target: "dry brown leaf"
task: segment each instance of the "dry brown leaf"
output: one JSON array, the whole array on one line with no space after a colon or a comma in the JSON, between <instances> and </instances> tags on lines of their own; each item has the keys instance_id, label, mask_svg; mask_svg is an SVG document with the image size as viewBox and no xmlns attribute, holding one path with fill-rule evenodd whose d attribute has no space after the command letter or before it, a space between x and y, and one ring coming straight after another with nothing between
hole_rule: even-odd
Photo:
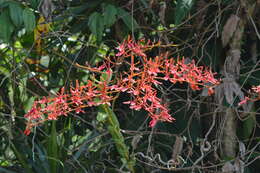
<instances>
[{"instance_id":1,"label":"dry brown leaf","mask_svg":"<svg viewBox=\"0 0 260 173\"><path fill-rule=\"evenodd\" d=\"M46 21L50 21L50 20L52 16L53 11L55 10L55 6L51 0L42 0L38 8L38 9L42 15L43 15L46 20Z\"/></svg>"},{"instance_id":2,"label":"dry brown leaf","mask_svg":"<svg viewBox=\"0 0 260 173\"><path fill-rule=\"evenodd\" d=\"M131 145L134 151L137 147L137 146L140 141L142 137L142 136L138 134L134 136L133 139L131 143Z\"/></svg>"},{"instance_id":3,"label":"dry brown leaf","mask_svg":"<svg viewBox=\"0 0 260 173\"><path fill-rule=\"evenodd\" d=\"M172 160L177 163L178 163L178 157L181 153L183 148L183 138L179 136L177 136L176 139L174 146L173 145Z\"/></svg>"},{"instance_id":4,"label":"dry brown leaf","mask_svg":"<svg viewBox=\"0 0 260 173\"><path fill-rule=\"evenodd\" d=\"M245 168L245 164L242 160L238 159L235 159L234 165L233 165L235 169L235 172L238 173L244 173Z\"/></svg>"},{"instance_id":5,"label":"dry brown leaf","mask_svg":"<svg viewBox=\"0 0 260 173\"><path fill-rule=\"evenodd\" d=\"M235 79L239 76L240 70L240 62L239 62L241 55L240 57L241 51L238 49L234 49L229 51L229 55L227 57L225 61L224 68L224 73L225 77L231 78L235 78Z\"/></svg>"},{"instance_id":6,"label":"dry brown leaf","mask_svg":"<svg viewBox=\"0 0 260 173\"><path fill-rule=\"evenodd\" d=\"M241 141L239 141L239 148L240 158L244 160L245 158L246 151L246 147L244 143Z\"/></svg>"},{"instance_id":7,"label":"dry brown leaf","mask_svg":"<svg viewBox=\"0 0 260 173\"><path fill-rule=\"evenodd\" d=\"M165 20L165 13L166 9L167 5L166 7L166 2L162 2L160 5L160 7L159 16L160 20L164 26L166 25Z\"/></svg>"},{"instance_id":8,"label":"dry brown leaf","mask_svg":"<svg viewBox=\"0 0 260 173\"><path fill-rule=\"evenodd\" d=\"M223 79L223 81L224 89L223 87L225 97L227 102L232 105L234 102L235 97L237 97L237 95L240 99L241 101L244 97L244 95L240 88L240 86L233 80L234 81L230 80L226 80L224 81Z\"/></svg>"},{"instance_id":9,"label":"dry brown leaf","mask_svg":"<svg viewBox=\"0 0 260 173\"><path fill-rule=\"evenodd\" d=\"M229 42L231 38L236 30L238 23L240 19L238 16L232 14L227 21L224 27L223 26L222 37L222 42L224 48Z\"/></svg>"},{"instance_id":10,"label":"dry brown leaf","mask_svg":"<svg viewBox=\"0 0 260 173\"><path fill-rule=\"evenodd\" d=\"M228 104L233 105L235 102L234 98L235 99L238 97L240 101L245 99L243 98L245 98L240 86L239 85L234 79L230 78L223 78L222 81L222 83L216 87L215 92L215 97L216 101L220 104L223 104L223 99L225 98ZM245 104L242 106L245 111L249 111L250 109L249 105L247 104Z\"/></svg>"}]
</instances>

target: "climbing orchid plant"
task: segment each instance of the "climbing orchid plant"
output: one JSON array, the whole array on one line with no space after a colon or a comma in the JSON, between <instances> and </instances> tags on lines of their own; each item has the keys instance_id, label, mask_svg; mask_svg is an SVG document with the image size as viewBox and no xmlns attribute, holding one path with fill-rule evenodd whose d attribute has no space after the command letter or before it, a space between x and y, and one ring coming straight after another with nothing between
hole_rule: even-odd
<instances>
[{"instance_id":1,"label":"climbing orchid plant","mask_svg":"<svg viewBox=\"0 0 260 173\"><path fill-rule=\"evenodd\" d=\"M105 104L110 105L111 102L117 98L118 93L127 93L131 96L129 100L122 103L129 105L130 109L137 110L146 110L151 120L149 124L151 128L159 121L164 121L171 122L175 120L170 114L168 106L162 100L158 95L157 86L162 85L164 80L173 83L171 84L187 82L192 90L200 90L204 88L208 88L208 95L214 94L214 87L221 82L213 76L216 75L208 68L201 66L197 66L193 60L188 62L183 58L169 58L167 53L152 57L148 56L147 52L153 48L162 46L160 42L156 43L144 40L134 41L129 37L115 49L118 51L115 56L106 58L101 65L95 67L85 66L91 74L90 80L83 84L76 80L75 87L71 86L69 91L65 91L65 87L61 88L59 93L53 97L44 97L34 102L32 107L25 116L27 120L27 125L24 134L29 135L32 128L49 120L55 120L62 116L67 116L69 112L73 111L76 113L84 112L84 108ZM123 63L127 68L127 70L122 70L119 68Z\"/></svg>"}]
</instances>

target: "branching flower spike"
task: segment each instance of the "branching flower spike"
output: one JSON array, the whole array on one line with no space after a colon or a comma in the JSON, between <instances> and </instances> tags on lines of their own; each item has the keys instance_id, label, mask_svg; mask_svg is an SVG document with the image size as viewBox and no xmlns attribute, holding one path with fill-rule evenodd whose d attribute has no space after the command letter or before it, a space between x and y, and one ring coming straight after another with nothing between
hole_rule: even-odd
<instances>
[{"instance_id":1,"label":"branching flower spike","mask_svg":"<svg viewBox=\"0 0 260 173\"><path fill-rule=\"evenodd\" d=\"M196 66L195 61L187 63L184 58L178 59L169 58L167 54L162 54L155 57L149 57L146 52L156 47L162 46L158 43L153 43L150 41L141 40L136 42L129 37L125 41L116 48L118 51L115 57L108 57L101 66L95 67L86 67L91 73L90 79L85 85L81 85L77 80L75 87L71 87L69 92L67 94L63 87L56 97L43 97L41 100L35 101L30 111L24 116L27 120L27 126L24 133L29 136L31 128L40 124L48 120L55 120L62 115L67 116L68 113L73 111L77 113L84 112L83 108L105 104L110 105L110 102L116 98L116 93L127 93L131 95L131 99L123 103L128 104L131 109L138 110L143 109L147 111L151 119L150 126L153 127L159 121L164 121L171 122L175 120L170 114L167 105L162 102L161 98L158 97L157 85L162 85L162 81L168 81L174 84L178 82L181 83L186 82L194 90L200 90L204 87L208 88L208 94L210 95L214 93L213 88L221 82L214 78L215 73L212 73L210 69L200 66ZM113 73L122 62L129 68L119 73Z\"/></svg>"}]
</instances>

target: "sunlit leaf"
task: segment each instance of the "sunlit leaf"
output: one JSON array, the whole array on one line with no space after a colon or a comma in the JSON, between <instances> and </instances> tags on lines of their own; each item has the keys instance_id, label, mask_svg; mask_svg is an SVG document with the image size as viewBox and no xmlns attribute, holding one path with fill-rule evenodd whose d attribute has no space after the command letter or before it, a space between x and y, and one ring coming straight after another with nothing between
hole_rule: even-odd
<instances>
[{"instance_id":1,"label":"sunlit leaf","mask_svg":"<svg viewBox=\"0 0 260 173\"><path fill-rule=\"evenodd\" d=\"M222 35L222 42L224 48L229 42L237 28L237 26L239 23L240 18L239 17L235 15L231 15L226 22L226 23L223 28Z\"/></svg>"},{"instance_id":2,"label":"sunlit leaf","mask_svg":"<svg viewBox=\"0 0 260 173\"><path fill-rule=\"evenodd\" d=\"M99 111L97 115L97 120L100 122L104 122L108 116L108 114L104 112L100 111Z\"/></svg>"},{"instance_id":3,"label":"sunlit leaf","mask_svg":"<svg viewBox=\"0 0 260 173\"><path fill-rule=\"evenodd\" d=\"M24 102L24 106L25 112L28 112L32 106L34 101L35 101L35 97L31 97Z\"/></svg>"},{"instance_id":4,"label":"sunlit leaf","mask_svg":"<svg viewBox=\"0 0 260 173\"><path fill-rule=\"evenodd\" d=\"M0 171L3 173L15 173L15 172L7 170L8 169L2 168L0 166Z\"/></svg>"},{"instance_id":5,"label":"sunlit leaf","mask_svg":"<svg viewBox=\"0 0 260 173\"><path fill-rule=\"evenodd\" d=\"M42 56L40 60L40 64L45 67L48 68L49 67L50 57L48 56Z\"/></svg>"}]
</instances>

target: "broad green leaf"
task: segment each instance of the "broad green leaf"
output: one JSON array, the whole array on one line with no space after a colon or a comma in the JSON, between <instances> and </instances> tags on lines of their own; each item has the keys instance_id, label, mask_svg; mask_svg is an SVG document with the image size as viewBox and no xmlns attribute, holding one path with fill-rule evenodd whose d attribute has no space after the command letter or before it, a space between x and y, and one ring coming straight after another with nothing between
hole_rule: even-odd
<instances>
[{"instance_id":1,"label":"broad green leaf","mask_svg":"<svg viewBox=\"0 0 260 173\"><path fill-rule=\"evenodd\" d=\"M10 20L8 13L8 11L4 10L6 11L3 11L0 17L0 27L1 25L0 34L0 39L4 41L5 42L9 42L13 31L14 31L14 27Z\"/></svg>"},{"instance_id":2,"label":"broad green leaf","mask_svg":"<svg viewBox=\"0 0 260 173\"><path fill-rule=\"evenodd\" d=\"M29 8L25 8L23 11L23 18L25 27L27 32L32 32L36 26L35 17L34 13Z\"/></svg>"},{"instance_id":3,"label":"broad green leaf","mask_svg":"<svg viewBox=\"0 0 260 173\"><path fill-rule=\"evenodd\" d=\"M5 0L0 0L0 8L4 8L4 7L8 6L9 1Z\"/></svg>"},{"instance_id":4,"label":"broad green leaf","mask_svg":"<svg viewBox=\"0 0 260 173\"><path fill-rule=\"evenodd\" d=\"M104 21L103 17L100 13L96 12L93 13L89 16L89 20L88 25L92 33L96 36L97 42L100 42L101 41L104 28Z\"/></svg>"},{"instance_id":5,"label":"broad green leaf","mask_svg":"<svg viewBox=\"0 0 260 173\"><path fill-rule=\"evenodd\" d=\"M139 29L139 27L136 21L128 12L121 8L119 8L117 9L118 13L118 17L122 18L123 21L127 26L130 31L133 31L137 29L138 27Z\"/></svg>"},{"instance_id":6,"label":"broad green leaf","mask_svg":"<svg viewBox=\"0 0 260 173\"><path fill-rule=\"evenodd\" d=\"M17 3L15 2L13 2L9 4L10 18L11 16L12 21L14 24L14 25L18 27L22 25L23 23L23 10L21 6Z\"/></svg>"},{"instance_id":7,"label":"broad green leaf","mask_svg":"<svg viewBox=\"0 0 260 173\"><path fill-rule=\"evenodd\" d=\"M29 0L30 4L33 9L37 10L40 2L42 1L40 0Z\"/></svg>"},{"instance_id":8,"label":"broad green leaf","mask_svg":"<svg viewBox=\"0 0 260 173\"><path fill-rule=\"evenodd\" d=\"M243 137L244 139L248 139L251 135L255 127L256 119L255 120L255 115L253 114L251 114L250 117L249 117L244 121L243 122Z\"/></svg>"},{"instance_id":9,"label":"broad green leaf","mask_svg":"<svg viewBox=\"0 0 260 173\"><path fill-rule=\"evenodd\" d=\"M24 108L25 112L28 112L31 108L35 100L35 97L31 97L25 101L24 104Z\"/></svg>"},{"instance_id":10,"label":"broad green leaf","mask_svg":"<svg viewBox=\"0 0 260 173\"><path fill-rule=\"evenodd\" d=\"M110 5L105 6L104 13L104 18L105 26L109 27L113 25L115 23L116 19L117 9L116 10L115 6L108 4Z\"/></svg>"},{"instance_id":11,"label":"broad green leaf","mask_svg":"<svg viewBox=\"0 0 260 173\"><path fill-rule=\"evenodd\" d=\"M175 24L177 25L181 23L182 21L186 16L189 12L194 3L194 0L178 0L177 3L175 13Z\"/></svg>"}]
</instances>

